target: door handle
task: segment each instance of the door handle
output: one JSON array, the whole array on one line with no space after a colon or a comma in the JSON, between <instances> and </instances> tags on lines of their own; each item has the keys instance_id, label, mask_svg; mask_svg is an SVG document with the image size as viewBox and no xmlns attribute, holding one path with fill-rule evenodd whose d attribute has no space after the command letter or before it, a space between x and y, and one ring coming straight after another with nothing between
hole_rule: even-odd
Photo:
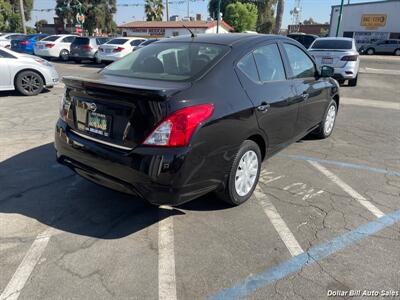
<instances>
[{"instance_id":1,"label":"door handle","mask_svg":"<svg viewBox=\"0 0 400 300\"><path fill-rule=\"evenodd\" d=\"M301 95L304 100L307 100L309 97L309 93L305 92L304 91Z\"/></svg>"},{"instance_id":2,"label":"door handle","mask_svg":"<svg viewBox=\"0 0 400 300\"><path fill-rule=\"evenodd\" d=\"M260 104L257 108L258 111L263 112L267 112L268 110L269 107L270 109L270 104L266 103L267 102L262 102L261 105Z\"/></svg>"}]
</instances>

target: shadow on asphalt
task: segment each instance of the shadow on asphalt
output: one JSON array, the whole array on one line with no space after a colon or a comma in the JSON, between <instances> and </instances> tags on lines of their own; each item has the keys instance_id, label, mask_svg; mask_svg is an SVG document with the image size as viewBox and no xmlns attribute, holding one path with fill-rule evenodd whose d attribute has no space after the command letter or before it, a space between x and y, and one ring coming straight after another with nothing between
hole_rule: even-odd
<instances>
[{"instance_id":1,"label":"shadow on asphalt","mask_svg":"<svg viewBox=\"0 0 400 300\"><path fill-rule=\"evenodd\" d=\"M140 198L110 190L90 182L73 173L69 168L60 165L56 162L53 144L49 143L26 151L12 157L0 163L0 213L13 214L19 214L36 220L51 227L70 233L104 239L118 239L134 233L154 224L163 219L172 215L180 215L185 214L180 209L205 211L210 210L227 209L228 207L211 195L203 197L172 210L155 207Z\"/></svg>"}]
</instances>

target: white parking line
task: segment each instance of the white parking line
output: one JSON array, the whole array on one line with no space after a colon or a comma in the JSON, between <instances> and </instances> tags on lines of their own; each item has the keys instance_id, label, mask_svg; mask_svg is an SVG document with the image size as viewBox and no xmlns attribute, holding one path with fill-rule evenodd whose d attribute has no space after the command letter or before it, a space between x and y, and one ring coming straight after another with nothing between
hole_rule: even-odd
<instances>
[{"instance_id":1,"label":"white parking line","mask_svg":"<svg viewBox=\"0 0 400 300\"><path fill-rule=\"evenodd\" d=\"M374 74L387 75L400 75L400 71L399 70L387 69L379 69L364 67L366 68L360 68L360 73Z\"/></svg>"},{"instance_id":2,"label":"white parking line","mask_svg":"<svg viewBox=\"0 0 400 300\"><path fill-rule=\"evenodd\" d=\"M334 174L324 167L317 162L313 161L308 161L308 162L327 177L333 182L337 185L345 192L351 196L352 198L356 200L378 218L384 216L384 213L376 207L376 206L366 199L356 191Z\"/></svg>"},{"instance_id":3,"label":"white parking line","mask_svg":"<svg viewBox=\"0 0 400 300\"><path fill-rule=\"evenodd\" d=\"M159 223L158 246L158 270L159 292L159 300L177 300L176 289L175 267L174 246L173 216L168 217L163 219ZM160 209L173 209L171 208L162 206ZM165 211L160 213L160 219L165 212Z\"/></svg>"},{"instance_id":4,"label":"white parking line","mask_svg":"<svg viewBox=\"0 0 400 300\"><path fill-rule=\"evenodd\" d=\"M52 235L54 235L57 231L56 229L50 228L38 235L32 244L13 276L0 296L0 300L14 300L18 299L19 295L30 276L36 265L40 259Z\"/></svg>"},{"instance_id":5,"label":"white parking line","mask_svg":"<svg viewBox=\"0 0 400 300\"><path fill-rule=\"evenodd\" d=\"M343 97L341 100L343 105L349 105L362 106L376 108L392 109L396 110L400 110L400 102L392 102L375 100L365 99L353 98Z\"/></svg>"},{"instance_id":6,"label":"white parking line","mask_svg":"<svg viewBox=\"0 0 400 300\"><path fill-rule=\"evenodd\" d=\"M288 227L285 222L279 214L276 209L272 203L258 185L254 192L255 197L261 205L265 213L276 230L282 240L288 249L291 255L294 256L298 255L304 252L299 244L293 234Z\"/></svg>"}]
</instances>

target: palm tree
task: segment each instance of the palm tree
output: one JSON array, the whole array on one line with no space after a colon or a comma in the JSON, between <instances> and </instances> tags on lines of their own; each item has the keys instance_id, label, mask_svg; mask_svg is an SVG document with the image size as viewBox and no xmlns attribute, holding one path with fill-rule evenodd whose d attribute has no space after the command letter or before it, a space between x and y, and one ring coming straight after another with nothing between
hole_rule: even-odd
<instances>
[{"instance_id":1,"label":"palm tree","mask_svg":"<svg viewBox=\"0 0 400 300\"><path fill-rule=\"evenodd\" d=\"M145 3L145 12L147 19L147 21L162 21L163 16L163 12L164 6L162 0L146 0Z\"/></svg>"},{"instance_id":2,"label":"palm tree","mask_svg":"<svg viewBox=\"0 0 400 300\"><path fill-rule=\"evenodd\" d=\"M284 12L284 7L285 1L283 0L278 0L277 8L277 12L275 24L275 34L279 34L282 24L282 20Z\"/></svg>"}]
</instances>

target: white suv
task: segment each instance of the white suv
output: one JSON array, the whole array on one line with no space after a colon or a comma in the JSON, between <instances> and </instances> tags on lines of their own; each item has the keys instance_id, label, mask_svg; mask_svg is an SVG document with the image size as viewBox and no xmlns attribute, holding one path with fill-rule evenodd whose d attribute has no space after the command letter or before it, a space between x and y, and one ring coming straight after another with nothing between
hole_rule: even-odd
<instances>
[{"instance_id":1,"label":"white suv","mask_svg":"<svg viewBox=\"0 0 400 300\"><path fill-rule=\"evenodd\" d=\"M349 86L356 86L357 84L360 60L358 51L357 50L354 39L350 38L342 38L328 37L326 38L318 38L313 42L308 50L309 52L314 58L318 66L328 65L334 68L334 78L338 80L339 83L343 83L347 79Z\"/></svg>"},{"instance_id":2,"label":"white suv","mask_svg":"<svg viewBox=\"0 0 400 300\"><path fill-rule=\"evenodd\" d=\"M59 58L64 61L67 61L69 58L71 44L77 36L73 35L51 35L36 43L34 50L35 55L47 58Z\"/></svg>"}]
</instances>

